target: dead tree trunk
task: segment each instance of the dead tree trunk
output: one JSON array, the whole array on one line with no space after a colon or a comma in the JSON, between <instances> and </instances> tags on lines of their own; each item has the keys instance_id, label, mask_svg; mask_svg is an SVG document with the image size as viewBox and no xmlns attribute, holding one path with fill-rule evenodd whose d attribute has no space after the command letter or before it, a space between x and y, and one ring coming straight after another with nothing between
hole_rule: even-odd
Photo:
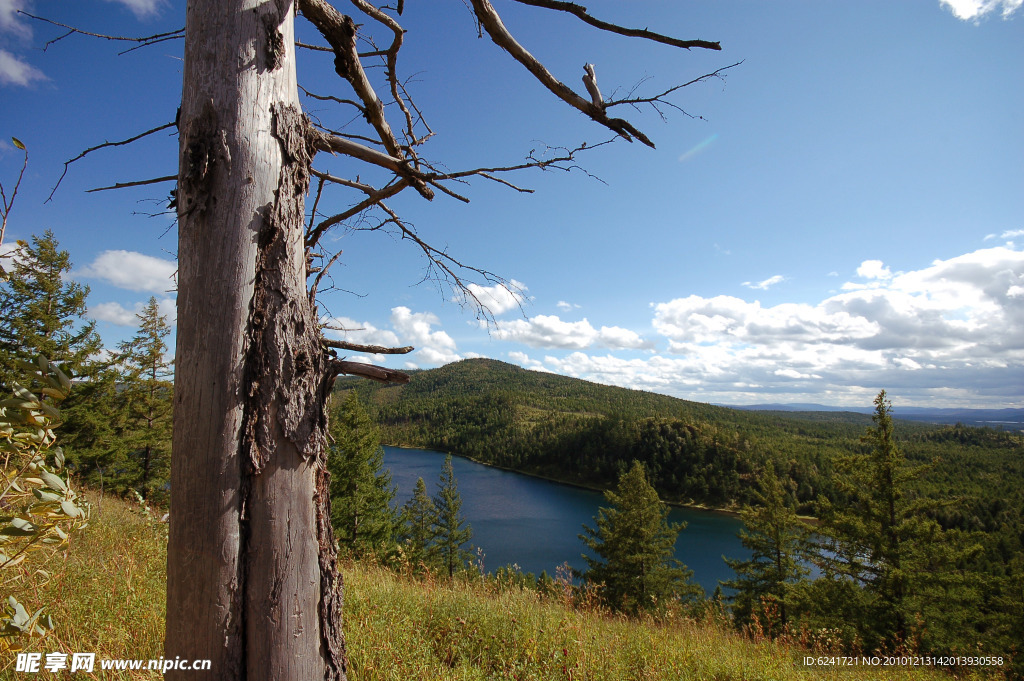
<instances>
[{"instance_id":1,"label":"dead tree trunk","mask_svg":"<svg viewBox=\"0 0 1024 681\"><path fill-rule=\"evenodd\" d=\"M183 95L179 117L180 145L177 205L179 224L178 317L168 576L166 658L212 660L211 679L290 680L344 679L345 656L341 625L341 589L329 519L325 457L325 401L330 388L314 310L306 295L303 231L304 198L308 188L311 134L297 104L292 0L188 0ZM193 671L168 672L168 678L198 678Z\"/></svg>"}]
</instances>

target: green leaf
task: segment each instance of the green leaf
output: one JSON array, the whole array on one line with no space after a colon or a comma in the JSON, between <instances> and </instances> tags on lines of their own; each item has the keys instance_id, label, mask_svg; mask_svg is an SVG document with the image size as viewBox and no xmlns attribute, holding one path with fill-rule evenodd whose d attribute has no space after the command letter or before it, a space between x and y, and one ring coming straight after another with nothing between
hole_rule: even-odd
<instances>
[{"instance_id":1,"label":"green leaf","mask_svg":"<svg viewBox=\"0 0 1024 681\"><path fill-rule=\"evenodd\" d=\"M0 535L18 537L27 537L36 535L37 532L33 525L32 529L17 527L10 525L6 527L0 528Z\"/></svg>"},{"instance_id":2,"label":"green leaf","mask_svg":"<svg viewBox=\"0 0 1024 681\"><path fill-rule=\"evenodd\" d=\"M70 500L61 501L61 508L66 515L72 518L79 517L82 513L81 509Z\"/></svg>"},{"instance_id":3,"label":"green leaf","mask_svg":"<svg viewBox=\"0 0 1024 681\"><path fill-rule=\"evenodd\" d=\"M63 498L59 495L53 493L40 490L40 489L35 488L31 491L38 499L44 502L62 502Z\"/></svg>"},{"instance_id":4,"label":"green leaf","mask_svg":"<svg viewBox=\"0 0 1024 681\"><path fill-rule=\"evenodd\" d=\"M34 400L31 400L19 398L8 398L0 402L0 406L7 408L30 410L36 408L39 403Z\"/></svg>"},{"instance_id":5,"label":"green leaf","mask_svg":"<svg viewBox=\"0 0 1024 681\"><path fill-rule=\"evenodd\" d=\"M50 489L58 490L62 492L67 492L68 488L62 479L52 473L45 471L41 471L40 477Z\"/></svg>"},{"instance_id":6,"label":"green leaf","mask_svg":"<svg viewBox=\"0 0 1024 681\"><path fill-rule=\"evenodd\" d=\"M12 136L11 140L15 147L26 152L27 150L26 146L17 138Z\"/></svg>"},{"instance_id":7,"label":"green leaf","mask_svg":"<svg viewBox=\"0 0 1024 681\"><path fill-rule=\"evenodd\" d=\"M61 401L67 397L67 391L53 386L55 387L45 387L41 390L42 394ZM56 381L53 381L54 384L59 385Z\"/></svg>"},{"instance_id":8,"label":"green leaf","mask_svg":"<svg viewBox=\"0 0 1024 681\"><path fill-rule=\"evenodd\" d=\"M69 391L71 388L71 380L58 366L54 365L52 367L54 372L59 380L61 385L64 389Z\"/></svg>"},{"instance_id":9,"label":"green leaf","mask_svg":"<svg viewBox=\"0 0 1024 681\"><path fill-rule=\"evenodd\" d=\"M21 563L26 559L27 555L26 553L21 553L21 554L10 560L10 562L5 562L2 564L4 568L11 568L17 566Z\"/></svg>"}]
</instances>

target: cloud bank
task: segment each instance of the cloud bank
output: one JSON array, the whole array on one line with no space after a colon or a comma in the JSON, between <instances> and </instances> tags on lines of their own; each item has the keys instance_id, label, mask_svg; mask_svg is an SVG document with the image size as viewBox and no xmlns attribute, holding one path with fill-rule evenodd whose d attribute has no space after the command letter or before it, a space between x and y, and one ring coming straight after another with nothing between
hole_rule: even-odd
<instances>
[{"instance_id":1,"label":"cloud bank","mask_svg":"<svg viewBox=\"0 0 1024 681\"><path fill-rule=\"evenodd\" d=\"M158 258L133 251L117 250L109 250L102 253L91 263L75 274L80 276L97 278L119 288L135 291L145 291L155 293L164 293L176 287L173 278L178 266L174 261Z\"/></svg>"},{"instance_id":2,"label":"cloud bank","mask_svg":"<svg viewBox=\"0 0 1024 681\"><path fill-rule=\"evenodd\" d=\"M864 261L840 292L815 303L785 303L771 306L731 296L686 296L654 304L652 324L663 351L644 357L623 357L618 353L586 354L585 329L523 321L501 337L536 347L575 350L562 358L553 353L542 358L523 353L508 356L527 368L539 368L606 383L661 392L708 402L809 401L842 404L866 404L883 387L905 403L970 406L1013 406L1024 402L1024 252L1005 247L984 249L946 260L937 260L921 270L895 273L880 260Z\"/></svg>"},{"instance_id":3,"label":"cloud bank","mask_svg":"<svg viewBox=\"0 0 1024 681\"><path fill-rule=\"evenodd\" d=\"M1024 5L1024 0L940 0L941 5L951 10L956 17L963 20L977 20L987 15L997 12L1005 19L1009 17Z\"/></svg>"}]
</instances>

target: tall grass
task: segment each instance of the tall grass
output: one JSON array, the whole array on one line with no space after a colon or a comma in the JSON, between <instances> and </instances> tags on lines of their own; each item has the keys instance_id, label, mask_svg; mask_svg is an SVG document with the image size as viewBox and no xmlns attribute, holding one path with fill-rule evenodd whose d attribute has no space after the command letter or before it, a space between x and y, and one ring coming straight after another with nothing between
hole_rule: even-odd
<instances>
[{"instance_id":1,"label":"tall grass","mask_svg":"<svg viewBox=\"0 0 1024 681\"><path fill-rule=\"evenodd\" d=\"M142 679L162 678L159 673L123 671L109 677L98 671L100 659L155 659L162 656L163 646L165 603L167 526L147 516L139 506L113 498L87 494L92 506L92 515L88 526L71 537L72 544L62 564L50 564L52 578L39 596L57 625L53 633L25 648L30 652L97 653L95 678ZM0 660L0 678L30 678L35 675L15 675L13 660ZM43 670L38 676L56 677Z\"/></svg>"},{"instance_id":2,"label":"tall grass","mask_svg":"<svg viewBox=\"0 0 1024 681\"><path fill-rule=\"evenodd\" d=\"M948 681L953 677L937 670L905 668L837 668L803 667L804 648L770 641L755 642L731 630L720 615L637 620L610 614L593 604L571 604L572 596L563 591L545 597L510 580L470 578L452 580L399 573L370 563L343 563L345 586L345 628L351 681L461 680L623 680L707 681L839 679L853 681L918 679ZM162 656L166 549L166 526L146 518L137 506L107 498L87 529L76 537L62 569L56 569L46 595L58 627L53 634L29 648L39 652L95 652L98 659L155 659ZM126 679L159 679L158 672L99 672L91 678ZM13 660L0 660L0 678L30 678L13 672ZM58 677L42 671L39 676Z\"/></svg>"}]
</instances>

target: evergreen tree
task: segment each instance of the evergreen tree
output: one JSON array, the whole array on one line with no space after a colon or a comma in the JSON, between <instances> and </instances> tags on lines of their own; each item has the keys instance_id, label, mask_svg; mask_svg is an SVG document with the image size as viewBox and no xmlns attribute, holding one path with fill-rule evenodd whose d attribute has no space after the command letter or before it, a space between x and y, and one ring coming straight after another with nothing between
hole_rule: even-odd
<instances>
[{"instance_id":1,"label":"evergreen tree","mask_svg":"<svg viewBox=\"0 0 1024 681\"><path fill-rule=\"evenodd\" d=\"M745 507L740 514L745 526L738 535L744 547L751 551L751 557L746 560L726 559L726 563L736 572L736 579L724 582L724 586L737 590L732 598L734 615L739 623L749 622L755 614L762 624L771 622L773 634L780 633L786 626L792 614L794 598L792 587L809 574L809 569L803 561L808 555L808 530L798 519L795 509L787 500L782 483L773 467L769 464L758 477L759 491L754 491L756 505ZM766 610L777 611L777 619L772 620Z\"/></svg>"},{"instance_id":2,"label":"evergreen tree","mask_svg":"<svg viewBox=\"0 0 1024 681\"><path fill-rule=\"evenodd\" d=\"M435 544L442 566L448 573L449 577L453 577L456 569L460 569L465 565L465 561L472 558L472 554L461 547L472 538L472 529L461 514L462 500L457 488L457 481L454 474L451 455L447 455L439 482L439 490L434 499L437 515L433 530Z\"/></svg>"},{"instance_id":3,"label":"evergreen tree","mask_svg":"<svg viewBox=\"0 0 1024 681\"><path fill-rule=\"evenodd\" d=\"M433 529L437 519L437 510L427 491L422 477L417 480L413 495L405 504L401 512L401 543L405 551L407 560L414 570L418 571L422 568L430 569L435 565L437 554L435 549Z\"/></svg>"},{"instance_id":4,"label":"evergreen tree","mask_svg":"<svg viewBox=\"0 0 1024 681\"><path fill-rule=\"evenodd\" d=\"M328 469L331 475L331 521L342 548L356 556L376 553L380 557L384 557L394 545L396 518L390 506L394 493L390 472L383 469L383 450L381 446L379 429L375 426L359 402L356 391L351 390L331 418L331 434L334 440L328 451Z\"/></svg>"},{"instance_id":5,"label":"evergreen tree","mask_svg":"<svg viewBox=\"0 0 1024 681\"><path fill-rule=\"evenodd\" d=\"M105 405L96 403L94 391L79 388L97 378L105 366L97 360L102 343L95 329L95 322L84 322L89 289L65 277L72 267L69 253L60 249L53 232L47 230L42 237L34 236L29 244L23 244L14 257L6 280L0 283L0 392L8 393L15 378L15 359L28 360L41 353L77 381L78 386L62 407L64 440L69 463L77 463L80 454L94 448L93 440L88 439L89 423L95 413L104 409Z\"/></svg>"},{"instance_id":6,"label":"evergreen tree","mask_svg":"<svg viewBox=\"0 0 1024 681\"><path fill-rule=\"evenodd\" d=\"M976 589L956 569L970 550L957 545L952 534L943 531L928 514L940 505L911 493L911 483L921 476L926 466L908 466L896 439L891 406L883 389L874 401L873 425L861 439L871 451L844 457L837 463L836 487L849 499L843 506L821 503L822 541L817 557L832 586L823 583L818 592L834 597L817 599L822 607L834 614L842 613L856 626L859 636L868 648L889 648L919 644L921 636L916 623L920 620L937 632L963 626L949 616L950 612L970 610L968 603L977 598Z\"/></svg>"},{"instance_id":7,"label":"evergreen tree","mask_svg":"<svg viewBox=\"0 0 1024 681\"><path fill-rule=\"evenodd\" d=\"M172 362L166 358L167 347L164 339L171 333L166 318L160 314L155 297L151 297L141 313L137 315L140 325L133 338L119 345L119 361L122 374L115 401L121 412L119 447L133 473L132 485L147 501L164 496L163 491L169 478L171 441L171 415L173 403Z\"/></svg>"},{"instance_id":8,"label":"evergreen tree","mask_svg":"<svg viewBox=\"0 0 1024 681\"><path fill-rule=\"evenodd\" d=\"M633 613L659 607L672 598L687 599L701 595L703 589L689 582L693 572L673 557L676 539L686 523L667 523L668 511L649 482L643 465L634 460L632 467L620 476L616 491L605 491L605 498L612 506L600 508L596 521L596 529L585 526L580 538L599 558L582 555L590 568L582 575L591 583L604 585L606 601L614 608Z\"/></svg>"},{"instance_id":9,"label":"evergreen tree","mask_svg":"<svg viewBox=\"0 0 1024 681\"><path fill-rule=\"evenodd\" d=\"M69 252L60 250L52 231L47 230L42 237L32 237L32 244L24 244L14 256L8 279L0 285L0 391L10 392L16 371L14 359L30 360L38 354L43 354L72 377L80 377L92 373L95 357L101 348L101 342L95 331L95 322L82 323L89 288L63 277L72 267Z\"/></svg>"}]
</instances>

